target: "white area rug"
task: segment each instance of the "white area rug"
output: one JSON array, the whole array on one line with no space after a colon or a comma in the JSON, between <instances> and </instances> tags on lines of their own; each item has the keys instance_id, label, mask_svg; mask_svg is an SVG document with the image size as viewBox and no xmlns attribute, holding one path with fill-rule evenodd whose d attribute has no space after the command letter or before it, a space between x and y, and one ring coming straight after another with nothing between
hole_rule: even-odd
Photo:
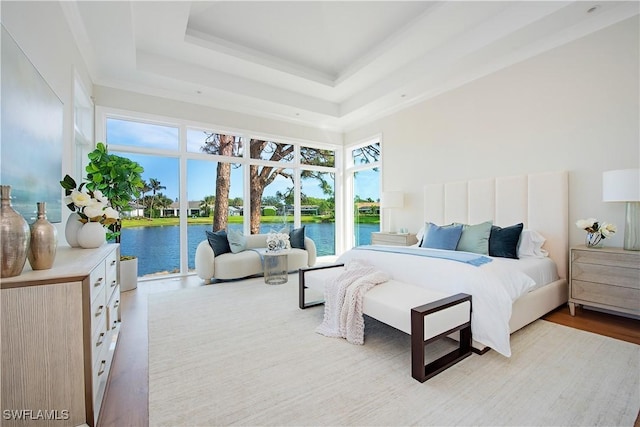
<instances>
[{"instance_id":1,"label":"white area rug","mask_svg":"<svg viewBox=\"0 0 640 427\"><path fill-rule=\"evenodd\" d=\"M410 336L371 319L367 320L364 346L352 345L341 339L327 338L313 332L323 318L323 306L303 310L297 309L297 275L291 275L288 284L270 287L257 279L149 295L149 413L151 426L216 425L503 425L551 426L632 425L640 408L640 346L539 320L511 336L513 356L507 359L492 351L482 356L474 355L422 384L410 377Z\"/></svg>"}]
</instances>

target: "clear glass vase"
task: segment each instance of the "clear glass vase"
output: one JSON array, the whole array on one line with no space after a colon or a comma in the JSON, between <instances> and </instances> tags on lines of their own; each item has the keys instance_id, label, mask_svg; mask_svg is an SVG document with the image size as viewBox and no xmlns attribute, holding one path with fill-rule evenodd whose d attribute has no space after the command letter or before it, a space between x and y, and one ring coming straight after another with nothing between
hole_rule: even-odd
<instances>
[{"instance_id":1,"label":"clear glass vase","mask_svg":"<svg viewBox=\"0 0 640 427\"><path fill-rule=\"evenodd\" d=\"M586 236L585 243L587 247L592 248L602 248L603 246L603 236L599 233L590 233L588 232Z\"/></svg>"}]
</instances>

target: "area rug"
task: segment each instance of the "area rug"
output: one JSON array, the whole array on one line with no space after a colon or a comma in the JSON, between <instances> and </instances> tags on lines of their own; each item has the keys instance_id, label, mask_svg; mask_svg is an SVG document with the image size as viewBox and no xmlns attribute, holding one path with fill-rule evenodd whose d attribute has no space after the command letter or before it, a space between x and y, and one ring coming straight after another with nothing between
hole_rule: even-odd
<instances>
[{"instance_id":1,"label":"area rug","mask_svg":"<svg viewBox=\"0 0 640 427\"><path fill-rule=\"evenodd\" d=\"M423 384L410 377L410 336L371 319L367 319L364 346L352 345L341 339L328 338L313 332L323 318L323 306L302 310L297 307L297 277L292 275L288 283L280 286L266 286L261 278L149 295L149 418L151 426L277 425L411 425L632 426L640 408L640 346L539 320L512 335L512 358L506 358L492 351L480 356L475 354ZM445 351L446 341L436 351Z\"/></svg>"}]
</instances>

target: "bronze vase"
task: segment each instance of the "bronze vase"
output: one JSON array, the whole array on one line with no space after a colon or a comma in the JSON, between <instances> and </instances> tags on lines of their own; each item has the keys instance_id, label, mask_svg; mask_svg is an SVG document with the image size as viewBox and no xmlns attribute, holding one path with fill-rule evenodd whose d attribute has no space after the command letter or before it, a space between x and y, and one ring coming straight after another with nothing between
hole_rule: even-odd
<instances>
[{"instance_id":1,"label":"bronze vase","mask_svg":"<svg viewBox=\"0 0 640 427\"><path fill-rule=\"evenodd\" d=\"M0 277L12 277L20 275L24 267L26 261L30 238L30 231L27 221L17 212L11 206L11 187L3 184L0 188L1 209L0 212L0 244L1 248L0 259Z\"/></svg>"},{"instance_id":2,"label":"bronze vase","mask_svg":"<svg viewBox=\"0 0 640 427\"><path fill-rule=\"evenodd\" d=\"M54 262L57 246L57 230L46 218L46 202L37 202L37 220L30 226L30 244L28 254L28 260L33 270L41 270L50 269Z\"/></svg>"}]
</instances>

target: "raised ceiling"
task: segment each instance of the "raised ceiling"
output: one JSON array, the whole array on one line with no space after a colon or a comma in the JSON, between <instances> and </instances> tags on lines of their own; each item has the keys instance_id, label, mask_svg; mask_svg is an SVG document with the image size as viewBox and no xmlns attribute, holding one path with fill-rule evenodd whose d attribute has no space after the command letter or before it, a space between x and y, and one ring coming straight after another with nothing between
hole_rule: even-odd
<instances>
[{"instance_id":1,"label":"raised ceiling","mask_svg":"<svg viewBox=\"0 0 640 427\"><path fill-rule=\"evenodd\" d=\"M550 1L442 2L420 1L288 1L74 1L61 4L95 84L122 89L337 131L345 131L462 85L468 82L638 14L640 10L639 2Z\"/></svg>"}]
</instances>

